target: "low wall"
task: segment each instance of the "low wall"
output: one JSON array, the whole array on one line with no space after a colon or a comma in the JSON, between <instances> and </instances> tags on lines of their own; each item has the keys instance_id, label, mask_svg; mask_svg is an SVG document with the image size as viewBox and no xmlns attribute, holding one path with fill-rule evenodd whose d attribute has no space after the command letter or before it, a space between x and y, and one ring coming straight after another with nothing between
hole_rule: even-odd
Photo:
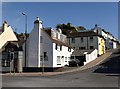
<instances>
[{"instance_id":1,"label":"low wall","mask_svg":"<svg viewBox=\"0 0 120 89\"><path fill-rule=\"evenodd\" d=\"M92 52L90 53L92 54L86 54L86 62L84 62L84 66L85 65L90 62L96 59L97 57L97 49L96 49Z\"/></svg>"}]
</instances>

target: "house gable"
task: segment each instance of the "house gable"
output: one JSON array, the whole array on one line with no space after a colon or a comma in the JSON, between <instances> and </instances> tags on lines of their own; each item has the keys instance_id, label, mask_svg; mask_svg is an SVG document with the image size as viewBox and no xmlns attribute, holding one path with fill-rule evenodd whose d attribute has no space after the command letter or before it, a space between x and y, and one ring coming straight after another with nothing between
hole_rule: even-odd
<instances>
[{"instance_id":1,"label":"house gable","mask_svg":"<svg viewBox=\"0 0 120 89\"><path fill-rule=\"evenodd\" d=\"M17 41L18 40L11 27L12 26L8 26L6 27L5 27L4 31L1 33L0 38L0 49L1 49L3 45L4 47L4 44L8 41Z\"/></svg>"}]
</instances>

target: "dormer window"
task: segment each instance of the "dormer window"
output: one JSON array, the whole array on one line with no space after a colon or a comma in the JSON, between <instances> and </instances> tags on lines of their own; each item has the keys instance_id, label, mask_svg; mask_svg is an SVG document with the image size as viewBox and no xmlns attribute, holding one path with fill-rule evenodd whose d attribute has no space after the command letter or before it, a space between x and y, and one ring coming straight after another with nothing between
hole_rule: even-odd
<instances>
[{"instance_id":1,"label":"dormer window","mask_svg":"<svg viewBox=\"0 0 120 89\"><path fill-rule=\"evenodd\" d=\"M62 30L59 28L55 29L60 33L62 33Z\"/></svg>"}]
</instances>

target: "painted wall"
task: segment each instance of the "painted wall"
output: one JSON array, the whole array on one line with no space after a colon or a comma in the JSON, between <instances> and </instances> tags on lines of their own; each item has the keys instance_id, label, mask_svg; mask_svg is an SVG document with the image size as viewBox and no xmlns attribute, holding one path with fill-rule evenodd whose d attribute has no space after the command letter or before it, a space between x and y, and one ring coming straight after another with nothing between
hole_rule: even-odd
<instances>
[{"instance_id":1,"label":"painted wall","mask_svg":"<svg viewBox=\"0 0 120 89\"><path fill-rule=\"evenodd\" d=\"M85 65L90 62L96 59L97 57L97 49L96 49L90 54L86 54L86 62L84 62L84 66Z\"/></svg>"},{"instance_id":2,"label":"painted wall","mask_svg":"<svg viewBox=\"0 0 120 89\"><path fill-rule=\"evenodd\" d=\"M81 37L77 37L75 39L75 43L72 43L72 38L68 38L68 40L70 43L71 46L77 48L75 49L79 49L79 47L84 47L87 49L85 50L90 50L90 46L93 46L95 50L96 48L98 50L98 54L101 55L105 53L105 40L102 38L97 36L93 36L93 40L90 40L90 37L82 37L83 38L83 42L81 42ZM69 40L70 40L71 41L69 41Z\"/></svg>"},{"instance_id":3,"label":"painted wall","mask_svg":"<svg viewBox=\"0 0 120 89\"><path fill-rule=\"evenodd\" d=\"M68 65L69 60L70 61L70 57L73 51L73 49L71 49L71 52L68 51L68 47L65 46L62 46L62 51L59 50L59 47L58 50L55 49L56 43L53 43L53 67L63 67L63 66ZM60 63L57 62L58 58L57 58L58 56L60 57ZM62 56L64 57L62 58ZM68 60L66 61L66 60ZM67 59L66 59L67 58Z\"/></svg>"},{"instance_id":4,"label":"painted wall","mask_svg":"<svg viewBox=\"0 0 120 89\"><path fill-rule=\"evenodd\" d=\"M116 49L117 47L117 43L113 41L113 49Z\"/></svg>"},{"instance_id":5,"label":"painted wall","mask_svg":"<svg viewBox=\"0 0 120 89\"><path fill-rule=\"evenodd\" d=\"M39 46L39 33L40 29L38 27L40 26L36 27L38 26L34 27L34 28L30 34L28 40L27 38L26 47L27 45L26 52L26 57L27 63L27 67L38 67L39 65L38 66L39 62L38 64L39 56L39 49L40 51ZM25 54L25 53L24 52L24 54Z\"/></svg>"},{"instance_id":6,"label":"painted wall","mask_svg":"<svg viewBox=\"0 0 120 89\"><path fill-rule=\"evenodd\" d=\"M45 60L44 61L44 66L47 67L52 67L53 63L53 55L52 57L53 53L53 49L52 51L53 47L53 45L52 40L48 34L43 30L41 30L41 34L42 40L40 43L40 50L41 48L40 52L40 56L42 56L43 59L44 53L45 51L48 58ZM42 59L40 58L39 63L40 65L38 66L42 67L42 63L43 63Z\"/></svg>"},{"instance_id":7,"label":"painted wall","mask_svg":"<svg viewBox=\"0 0 120 89\"><path fill-rule=\"evenodd\" d=\"M102 30L102 29L98 27L99 28L94 29L94 30L96 33L98 29L98 34L103 36L106 40L105 45L107 50L108 49L115 49L116 48L116 44L113 40L117 41L117 39L113 36L112 35L112 34L107 33Z\"/></svg>"},{"instance_id":8,"label":"painted wall","mask_svg":"<svg viewBox=\"0 0 120 89\"><path fill-rule=\"evenodd\" d=\"M27 67L38 67L38 68L43 66L46 67L61 67L65 65L66 64L68 64L68 60L67 62L64 61L64 57L63 59L62 56L67 57L67 60L69 56L70 58L70 54L73 52L68 52L68 47L62 46L62 51L58 50L55 49L56 43L53 43L53 41L51 37L44 31L41 26L42 26L38 18L38 21L36 21L40 23L35 23L34 22L34 27L31 33L30 34L29 38L27 40ZM60 64L62 65L57 65L57 56L60 56ZM62 35L62 33L58 32L55 30L58 34L59 33L57 38L60 40L61 40L60 35ZM44 59L44 54L46 51L47 58ZM55 33L52 37L55 37L56 39L55 35ZM53 31L52 35L54 33Z\"/></svg>"},{"instance_id":9,"label":"painted wall","mask_svg":"<svg viewBox=\"0 0 120 89\"><path fill-rule=\"evenodd\" d=\"M98 38L98 54L101 55L105 53L105 40L103 38L99 37Z\"/></svg>"},{"instance_id":10,"label":"painted wall","mask_svg":"<svg viewBox=\"0 0 120 89\"><path fill-rule=\"evenodd\" d=\"M91 45L92 47L93 45L94 49L98 49L98 43L97 45L98 41L98 36L93 36L93 40L90 40L90 37L88 37L88 48L89 50Z\"/></svg>"},{"instance_id":11,"label":"painted wall","mask_svg":"<svg viewBox=\"0 0 120 89\"><path fill-rule=\"evenodd\" d=\"M94 46L95 49L98 49L98 40L97 39L98 39L97 36L93 36L93 40L91 42L90 37L75 37L75 43L72 43L72 38L68 38L68 40L70 42L70 44L72 47L75 47L75 49L79 49L80 47L85 47L86 48L86 50L89 50L90 49L90 46ZM83 42L81 41L81 38L83 38ZM70 40L70 41L69 40Z\"/></svg>"},{"instance_id":12,"label":"painted wall","mask_svg":"<svg viewBox=\"0 0 120 89\"><path fill-rule=\"evenodd\" d=\"M61 29L51 29L51 37L54 39L58 39L63 42L66 43L67 43L67 36L63 34L62 33ZM58 32L58 30L59 30L59 31Z\"/></svg>"},{"instance_id":13,"label":"painted wall","mask_svg":"<svg viewBox=\"0 0 120 89\"><path fill-rule=\"evenodd\" d=\"M9 26L5 28L4 31L0 36L0 49L3 47L1 46L5 46L3 45L8 41L17 41L18 40L11 27L12 26Z\"/></svg>"},{"instance_id":14,"label":"painted wall","mask_svg":"<svg viewBox=\"0 0 120 89\"><path fill-rule=\"evenodd\" d=\"M0 73L2 70L2 66L1 68L2 64L2 53L0 49Z\"/></svg>"},{"instance_id":15,"label":"painted wall","mask_svg":"<svg viewBox=\"0 0 120 89\"><path fill-rule=\"evenodd\" d=\"M85 42L81 42L80 38L82 37L75 37L75 43L72 43L72 38L68 38L68 42L69 41L71 46L74 47L76 48L74 49L79 49L79 47L83 47L83 46L87 48L87 37L83 37L83 41Z\"/></svg>"}]
</instances>

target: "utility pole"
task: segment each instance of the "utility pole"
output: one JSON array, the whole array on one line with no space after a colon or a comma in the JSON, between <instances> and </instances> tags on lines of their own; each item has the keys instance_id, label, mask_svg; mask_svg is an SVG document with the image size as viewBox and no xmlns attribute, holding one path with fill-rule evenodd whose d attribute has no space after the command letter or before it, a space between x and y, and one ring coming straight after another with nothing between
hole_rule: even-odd
<instances>
[{"instance_id":1,"label":"utility pole","mask_svg":"<svg viewBox=\"0 0 120 89\"><path fill-rule=\"evenodd\" d=\"M44 74L44 57L43 55L42 62L42 74Z\"/></svg>"},{"instance_id":2,"label":"utility pole","mask_svg":"<svg viewBox=\"0 0 120 89\"><path fill-rule=\"evenodd\" d=\"M15 62L14 64L14 52L9 51L9 55L10 65L10 73L11 75L12 71L13 68L13 72L15 72L14 69L15 69L14 66Z\"/></svg>"},{"instance_id":3,"label":"utility pole","mask_svg":"<svg viewBox=\"0 0 120 89\"><path fill-rule=\"evenodd\" d=\"M44 62L45 56L45 52L43 52L42 64L42 74L44 74Z\"/></svg>"}]
</instances>

